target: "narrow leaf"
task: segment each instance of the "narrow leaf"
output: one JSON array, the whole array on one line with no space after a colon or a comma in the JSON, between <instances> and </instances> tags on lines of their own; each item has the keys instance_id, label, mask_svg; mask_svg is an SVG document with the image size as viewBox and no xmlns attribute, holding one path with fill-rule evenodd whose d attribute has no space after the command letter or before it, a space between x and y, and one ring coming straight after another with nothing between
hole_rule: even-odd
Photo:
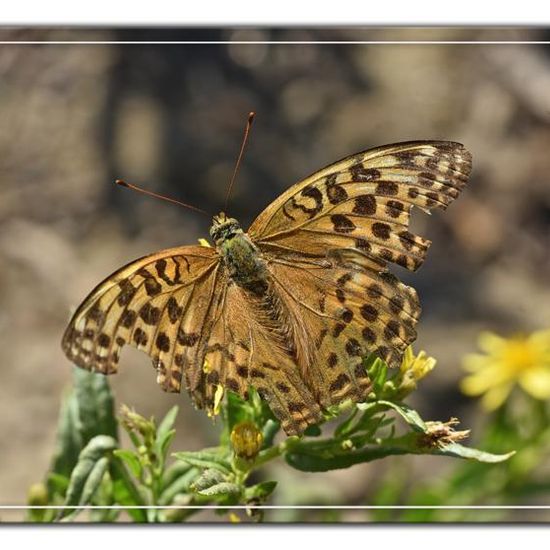
<instances>
[{"instance_id":1,"label":"narrow leaf","mask_svg":"<svg viewBox=\"0 0 550 550\"><path fill-rule=\"evenodd\" d=\"M245 500L248 502L252 500L256 500L262 502L266 500L273 492L277 485L277 481L265 481L252 486L246 488L245 493Z\"/></svg>"},{"instance_id":2,"label":"narrow leaf","mask_svg":"<svg viewBox=\"0 0 550 550\"><path fill-rule=\"evenodd\" d=\"M58 423L55 448L51 470L56 473L69 477L78 460L79 454L83 446L78 413L78 404L73 391L66 392L62 400Z\"/></svg>"},{"instance_id":3,"label":"narrow leaf","mask_svg":"<svg viewBox=\"0 0 550 550\"><path fill-rule=\"evenodd\" d=\"M192 469L192 466L182 461L175 461L166 468L165 469L162 475L162 484L165 488L172 483L181 476L187 472Z\"/></svg>"},{"instance_id":4,"label":"narrow leaf","mask_svg":"<svg viewBox=\"0 0 550 550\"><path fill-rule=\"evenodd\" d=\"M90 503L94 495L98 489L102 481L104 475L108 468L109 462L109 457L102 457L94 465L84 484L81 496L80 495L79 505L82 506Z\"/></svg>"},{"instance_id":5,"label":"narrow leaf","mask_svg":"<svg viewBox=\"0 0 550 550\"><path fill-rule=\"evenodd\" d=\"M63 475L52 472L47 473L47 484L50 494L57 494L63 497L65 496L67 489L69 485L69 478Z\"/></svg>"},{"instance_id":6,"label":"narrow leaf","mask_svg":"<svg viewBox=\"0 0 550 550\"><path fill-rule=\"evenodd\" d=\"M146 505L148 503L133 482L128 473L122 461L115 456L111 462L111 467L110 474L113 481L113 491L114 499L117 504L130 506L137 505ZM131 516L134 521L142 523L147 521L146 509L138 509L128 508L127 513Z\"/></svg>"},{"instance_id":7,"label":"narrow leaf","mask_svg":"<svg viewBox=\"0 0 550 550\"><path fill-rule=\"evenodd\" d=\"M71 475L65 501L65 506L77 506L81 501L86 483L96 464L101 459L108 453L117 447L117 442L112 437L101 435L93 438L81 452L77 463ZM67 508L59 512L58 519L62 519L74 511Z\"/></svg>"},{"instance_id":8,"label":"narrow leaf","mask_svg":"<svg viewBox=\"0 0 550 550\"><path fill-rule=\"evenodd\" d=\"M191 488L195 491L200 492L214 485L216 485L226 481L225 477L219 470L213 469L206 469L200 476L193 484Z\"/></svg>"},{"instance_id":9,"label":"narrow leaf","mask_svg":"<svg viewBox=\"0 0 550 550\"><path fill-rule=\"evenodd\" d=\"M427 429L426 425L420 416L417 411L401 403L397 404L389 401L381 400L377 402L394 410L399 413L410 426L417 431L425 433Z\"/></svg>"},{"instance_id":10,"label":"narrow leaf","mask_svg":"<svg viewBox=\"0 0 550 550\"><path fill-rule=\"evenodd\" d=\"M359 409L358 408L354 408L351 414L335 429L334 436L339 437L348 433L352 425L356 415Z\"/></svg>"},{"instance_id":11,"label":"narrow leaf","mask_svg":"<svg viewBox=\"0 0 550 550\"><path fill-rule=\"evenodd\" d=\"M309 472L321 472L347 468L353 465L372 461L392 455L398 455L410 453L409 449L394 447L374 447L345 452L335 453L331 455L327 453L322 456L315 454L298 452L294 451L285 455L285 459L288 464L298 470Z\"/></svg>"},{"instance_id":12,"label":"narrow leaf","mask_svg":"<svg viewBox=\"0 0 550 550\"><path fill-rule=\"evenodd\" d=\"M134 477L139 478L142 472L142 467L140 463L139 458L133 451L120 449L116 449L113 453L116 457L120 458L129 468Z\"/></svg>"},{"instance_id":13,"label":"narrow leaf","mask_svg":"<svg viewBox=\"0 0 550 550\"><path fill-rule=\"evenodd\" d=\"M464 446L458 443L451 443L435 450L433 454L437 454L475 460L479 462L490 463L497 463L505 461L515 454L516 450L505 454L495 454Z\"/></svg>"},{"instance_id":14,"label":"narrow leaf","mask_svg":"<svg viewBox=\"0 0 550 550\"><path fill-rule=\"evenodd\" d=\"M198 491L199 494L206 496L217 496L236 495L240 494L241 490L240 486L236 484L227 482L222 482L207 488L201 491Z\"/></svg>"},{"instance_id":15,"label":"narrow leaf","mask_svg":"<svg viewBox=\"0 0 550 550\"><path fill-rule=\"evenodd\" d=\"M158 500L159 504L164 505L172 504L175 498L179 495L191 492L190 491L190 486L199 474L197 469L191 468L179 477L173 480L172 483L164 488Z\"/></svg>"},{"instance_id":16,"label":"narrow leaf","mask_svg":"<svg viewBox=\"0 0 550 550\"><path fill-rule=\"evenodd\" d=\"M275 435L277 434L280 428L280 423L271 419L268 419L265 424L262 431L263 433L263 448L265 449L272 446Z\"/></svg>"},{"instance_id":17,"label":"narrow leaf","mask_svg":"<svg viewBox=\"0 0 550 550\"><path fill-rule=\"evenodd\" d=\"M167 432L161 437L157 436L155 445L158 453L165 460L170 446L173 439L176 433L176 429L172 429Z\"/></svg>"},{"instance_id":18,"label":"narrow leaf","mask_svg":"<svg viewBox=\"0 0 550 550\"><path fill-rule=\"evenodd\" d=\"M231 472L231 466L229 462L218 455L218 454L202 451L196 452L181 452L173 453L173 456L179 460L182 460L190 465L205 469L213 468L227 474Z\"/></svg>"},{"instance_id":19,"label":"narrow leaf","mask_svg":"<svg viewBox=\"0 0 550 550\"><path fill-rule=\"evenodd\" d=\"M157 429L157 442L161 442L166 437L168 433L172 431L179 409L177 405L170 409L163 419L160 423Z\"/></svg>"},{"instance_id":20,"label":"narrow leaf","mask_svg":"<svg viewBox=\"0 0 550 550\"><path fill-rule=\"evenodd\" d=\"M108 435L117 440L117 424L114 412L114 400L106 376L96 373L92 373L79 368L75 367L73 373L74 390L78 404L82 438L85 445L93 437L97 435Z\"/></svg>"}]
</instances>

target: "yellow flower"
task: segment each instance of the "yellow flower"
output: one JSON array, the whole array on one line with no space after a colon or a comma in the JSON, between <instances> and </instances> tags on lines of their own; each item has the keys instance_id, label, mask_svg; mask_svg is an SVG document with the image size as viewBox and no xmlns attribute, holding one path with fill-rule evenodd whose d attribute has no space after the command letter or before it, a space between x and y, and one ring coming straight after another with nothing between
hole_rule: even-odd
<instances>
[{"instance_id":1,"label":"yellow flower","mask_svg":"<svg viewBox=\"0 0 550 550\"><path fill-rule=\"evenodd\" d=\"M425 351L421 351L415 356L411 345L405 351L400 368L400 372L397 385L400 391L400 396L406 396L417 388L417 382L422 379L433 370L436 364L436 360L432 357L428 356Z\"/></svg>"},{"instance_id":2,"label":"yellow flower","mask_svg":"<svg viewBox=\"0 0 550 550\"><path fill-rule=\"evenodd\" d=\"M465 357L463 365L464 369L472 373L464 378L461 383L463 393L473 396L483 395L482 404L488 410L493 410L502 405L509 395L515 384L519 384L525 392L538 399L550 399L550 330L534 332L530 335L517 335L507 339L489 332L480 333L478 345L485 354L472 354Z\"/></svg>"},{"instance_id":3,"label":"yellow flower","mask_svg":"<svg viewBox=\"0 0 550 550\"><path fill-rule=\"evenodd\" d=\"M405 351L400 368L401 373L410 373L410 375L414 380L418 381L425 377L428 373L432 371L436 364L436 360L432 357L428 356L425 351L421 351L415 356L410 345Z\"/></svg>"}]
</instances>

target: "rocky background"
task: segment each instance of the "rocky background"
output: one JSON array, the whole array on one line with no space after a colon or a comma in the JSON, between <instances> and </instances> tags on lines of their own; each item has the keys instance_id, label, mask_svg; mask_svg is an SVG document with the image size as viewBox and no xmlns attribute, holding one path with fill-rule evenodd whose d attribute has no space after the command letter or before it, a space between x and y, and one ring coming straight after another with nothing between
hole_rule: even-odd
<instances>
[{"instance_id":1,"label":"rocky background","mask_svg":"<svg viewBox=\"0 0 550 550\"><path fill-rule=\"evenodd\" d=\"M448 212L414 216L413 229L434 241L424 267L413 276L396 267L394 272L417 288L424 306L417 345L438 359L438 366L412 400L425 417L444 420L456 415L475 430L485 415L475 402L459 394L460 357L476 349L476 336L482 328L506 334L550 327L550 47L542 45L402 44L243 44L188 45L107 44L103 45L0 44L0 434L0 504L24 504L28 485L40 480L50 461L61 392L70 380L71 366L61 352L60 341L71 312L100 280L130 260L163 248L192 243L207 234L210 220L193 212L116 187L112 181L119 177L216 213L222 207L248 111L256 110L257 117L228 212L247 226L265 206L292 183L339 158L373 146L411 139L460 140L473 153L474 171L469 187ZM139 30L4 30L1 40L226 40L230 41L403 40L435 40L550 39L546 31L420 30ZM117 399L147 416L161 417L175 402L181 406L175 449L196 450L216 442L217 428L205 414L193 410L186 395L165 395L156 385L149 358L131 348L124 349L120 373L111 380ZM300 475L281 464L274 473L280 481L279 505L301 502L368 504L370 490L388 465L376 463L330 474ZM445 475L448 459L420 457L406 460L411 480ZM364 512L345 515L349 521L366 518ZM21 514L3 512L2 519L17 519Z\"/></svg>"}]
</instances>

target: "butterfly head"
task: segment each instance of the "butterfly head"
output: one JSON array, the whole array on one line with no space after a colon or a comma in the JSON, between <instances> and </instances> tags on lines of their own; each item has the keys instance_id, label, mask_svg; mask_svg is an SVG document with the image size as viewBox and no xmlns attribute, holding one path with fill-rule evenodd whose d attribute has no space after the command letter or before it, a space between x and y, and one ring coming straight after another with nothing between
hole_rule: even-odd
<instances>
[{"instance_id":1,"label":"butterfly head","mask_svg":"<svg viewBox=\"0 0 550 550\"><path fill-rule=\"evenodd\" d=\"M210 234L216 245L222 244L222 242L235 236L243 233L239 223L236 219L227 217L225 213L221 212L221 213L213 217L213 222L210 230Z\"/></svg>"}]
</instances>

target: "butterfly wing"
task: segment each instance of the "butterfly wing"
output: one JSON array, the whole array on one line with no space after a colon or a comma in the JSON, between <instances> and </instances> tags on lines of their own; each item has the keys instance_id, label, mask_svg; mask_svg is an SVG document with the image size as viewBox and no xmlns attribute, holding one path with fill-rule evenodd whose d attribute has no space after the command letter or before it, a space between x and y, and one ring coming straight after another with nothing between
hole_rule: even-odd
<instances>
[{"instance_id":1,"label":"butterfly wing","mask_svg":"<svg viewBox=\"0 0 550 550\"><path fill-rule=\"evenodd\" d=\"M341 401L341 396L364 397L367 386L358 358L372 351L393 366L398 366L404 349L416 338L415 327L421 309L416 293L388 272L387 263L392 262L415 271L423 262L430 241L409 232L410 211L414 205L428 212L432 208L445 208L457 197L467 181L471 168L471 156L461 144L450 142L406 142L359 153L331 165L292 187L269 206L251 225L248 234L268 259L269 270L300 311L296 315L313 328L312 337L304 339L302 345L310 348L315 357L309 377L316 380L317 393L324 395L323 402Z\"/></svg>"},{"instance_id":2,"label":"butterfly wing","mask_svg":"<svg viewBox=\"0 0 550 550\"><path fill-rule=\"evenodd\" d=\"M355 247L384 262L393 262L415 271L421 265L430 242L408 231L410 212L413 205L427 211L433 208L446 208L458 195L466 183L471 169L471 155L461 144L450 142L430 142L416 141L375 148L346 158L325 168L291 187L261 213L251 225L248 234L262 250L277 253L294 253L323 257L329 249Z\"/></svg>"},{"instance_id":3,"label":"butterfly wing","mask_svg":"<svg viewBox=\"0 0 550 550\"><path fill-rule=\"evenodd\" d=\"M246 398L249 385L254 385L262 396L267 399L288 433L301 433L308 425L318 423L322 418L320 407L297 374L294 362L284 353L275 354L277 343L273 332L265 327L261 305L251 301L241 288L231 282L219 261L218 253L212 248L199 246L175 248L142 258L125 266L99 284L76 311L63 337L62 346L68 358L81 368L105 374L116 373L121 349L126 343L149 354L157 371L157 381L165 391L180 392L183 380L197 407L215 409L217 393L220 385Z\"/></svg>"},{"instance_id":4,"label":"butterfly wing","mask_svg":"<svg viewBox=\"0 0 550 550\"><path fill-rule=\"evenodd\" d=\"M74 314L63 337L62 346L66 356L77 365L90 371L108 374L116 372L122 345L129 344L146 352L153 359L158 381L165 391L180 392L183 373L187 376L187 386L200 377L202 340L206 339L211 325L211 311L224 283L219 274L219 258L215 249L201 246L189 246L165 250L130 263L107 278L94 289Z\"/></svg>"},{"instance_id":5,"label":"butterfly wing","mask_svg":"<svg viewBox=\"0 0 550 550\"><path fill-rule=\"evenodd\" d=\"M348 399L358 402L364 401L371 390L371 383L363 365L363 358L371 352L393 366L399 365L403 351L416 337L415 327L420 311L416 291L402 283L368 255L353 249L331 251L326 259L300 258L294 257L291 262L279 257L270 257L270 274L278 289L285 297L292 322L307 327L307 334L299 344L310 348L311 362L297 366L318 403L325 408Z\"/></svg>"},{"instance_id":6,"label":"butterfly wing","mask_svg":"<svg viewBox=\"0 0 550 550\"><path fill-rule=\"evenodd\" d=\"M213 321L205 349L203 370L192 389L197 405L215 410L216 394L220 385L246 398L249 386L254 386L262 398L268 401L273 412L281 422L283 428L287 434L300 434L310 425L318 423L322 418L321 409L307 380L302 377L286 345L285 332L286 320L276 317L278 292L257 298L230 281L220 294L211 312ZM266 309L266 300L271 303Z\"/></svg>"}]
</instances>

